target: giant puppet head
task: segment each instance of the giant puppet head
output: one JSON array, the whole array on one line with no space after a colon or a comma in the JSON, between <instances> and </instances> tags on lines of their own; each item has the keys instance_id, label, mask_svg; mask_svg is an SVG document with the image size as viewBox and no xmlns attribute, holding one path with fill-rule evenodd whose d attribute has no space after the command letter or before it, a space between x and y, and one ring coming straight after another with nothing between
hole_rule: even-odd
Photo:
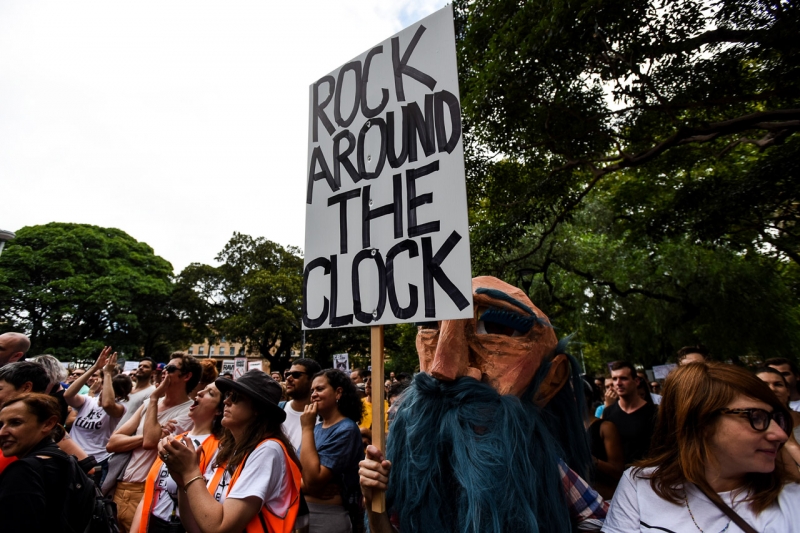
<instances>
[{"instance_id":1,"label":"giant puppet head","mask_svg":"<svg viewBox=\"0 0 800 533\"><path fill-rule=\"evenodd\" d=\"M526 390L544 361L555 356L548 370L548 376L539 387L536 398L537 403L546 403L569 379L569 364L565 356L554 353L559 342L547 317L529 299L523 291L498 279L484 276L474 278L472 283L474 306L474 317L469 320L449 320L438 323L438 327L421 327L416 342L420 363L420 370L441 381L453 381L462 376L468 376L490 385L502 395L509 394L519 396Z\"/></svg>"},{"instance_id":2,"label":"giant puppet head","mask_svg":"<svg viewBox=\"0 0 800 533\"><path fill-rule=\"evenodd\" d=\"M396 511L402 531L430 531L445 532L570 531L569 515L561 491L560 458L579 472L589 457L582 420L577 407L582 401L576 362L565 354L547 318L522 291L491 276L473 279L474 314L472 319L442 321L419 328L417 340L421 371L400 402L387 439L387 458L393 463L386 503Z\"/></svg>"}]
</instances>

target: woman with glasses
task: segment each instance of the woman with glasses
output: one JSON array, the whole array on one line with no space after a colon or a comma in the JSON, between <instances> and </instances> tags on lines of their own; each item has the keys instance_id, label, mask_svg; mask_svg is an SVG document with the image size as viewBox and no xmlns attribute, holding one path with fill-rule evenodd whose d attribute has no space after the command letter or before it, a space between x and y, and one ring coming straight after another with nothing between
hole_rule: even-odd
<instances>
[{"instance_id":1,"label":"woman with glasses","mask_svg":"<svg viewBox=\"0 0 800 533\"><path fill-rule=\"evenodd\" d=\"M215 384L225 397L221 424L224 429L216 459L204 473L200 466L200 452L189 439L164 438L159 444L159 454L179 488L177 492L182 523L187 530L205 533L262 532L291 532L299 510L301 480L298 460L289 441L280 428L286 414L278 405L281 393L280 385L260 370L251 370L236 381L219 377Z\"/></svg>"},{"instance_id":2,"label":"woman with glasses","mask_svg":"<svg viewBox=\"0 0 800 533\"><path fill-rule=\"evenodd\" d=\"M185 530L181 522L178 504L178 486L175 480L169 475L168 468L159 457L151 468L145 483L144 496L137 509L131 528L132 533L181 533ZM194 424L193 429L175 438L182 439L186 436L199 452L199 470L204 473L216 456L220 438L222 434L223 396L213 382L198 392L189 410L189 417ZM145 425L159 425L154 409L145 413ZM160 385L153 394L158 399ZM170 379L169 375L161 384L165 383Z\"/></svg>"},{"instance_id":3,"label":"woman with glasses","mask_svg":"<svg viewBox=\"0 0 800 533\"><path fill-rule=\"evenodd\" d=\"M650 456L625 472L615 493L602 532L683 532L696 531L716 533L726 531L786 532L795 530L800 522L800 486L788 477L779 453L790 429L790 415L766 384L750 373L738 367L717 363L691 363L674 370L667 378Z\"/></svg>"},{"instance_id":4,"label":"woman with glasses","mask_svg":"<svg viewBox=\"0 0 800 533\"><path fill-rule=\"evenodd\" d=\"M351 379L340 370L326 369L314 375L311 387L311 401L301 417L302 439L300 458L302 464L304 493L309 509L309 533L347 533L363 522L360 513L361 494L359 484L358 463L365 456L359 424L363 416L363 404ZM321 418L321 423L317 424L317 417Z\"/></svg>"},{"instance_id":5,"label":"woman with glasses","mask_svg":"<svg viewBox=\"0 0 800 533\"><path fill-rule=\"evenodd\" d=\"M127 376L115 376L117 360L117 353L111 353L111 347L105 347L94 364L83 374L76 379L63 394L64 401L76 411L76 417L70 429L70 435L83 450L94 458L98 465L95 469L96 475L96 483L101 486L108 471L108 460L111 454L106 450L107 443L127 409L125 403L132 388L132 384ZM95 373L99 374L102 388L97 397L79 394L80 390Z\"/></svg>"}]
</instances>

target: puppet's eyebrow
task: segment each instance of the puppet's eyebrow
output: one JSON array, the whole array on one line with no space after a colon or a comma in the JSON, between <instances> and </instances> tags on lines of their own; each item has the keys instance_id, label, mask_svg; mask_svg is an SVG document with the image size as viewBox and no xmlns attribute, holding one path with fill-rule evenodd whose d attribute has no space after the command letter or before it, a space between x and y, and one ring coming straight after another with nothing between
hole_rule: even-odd
<instances>
[{"instance_id":1,"label":"puppet's eyebrow","mask_svg":"<svg viewBox=\"0 0 800 533\"><path fill-rule=\"evenodd\" d=\"M509 303L525 311L530 315L536 316L533 310L528 306L505 293L496 289L484 288L477 288L475 291L476 294L485 294L495 299L501 300Z\"/></svg>"}]
</instances>

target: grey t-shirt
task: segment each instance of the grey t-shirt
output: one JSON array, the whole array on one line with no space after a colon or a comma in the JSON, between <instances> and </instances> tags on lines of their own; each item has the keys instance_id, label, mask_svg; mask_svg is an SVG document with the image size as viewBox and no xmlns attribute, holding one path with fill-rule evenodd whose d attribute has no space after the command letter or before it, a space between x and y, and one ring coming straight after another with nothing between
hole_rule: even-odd
<instances>
[{"instance_id":1,"label":"grey t-shirt","mask_svg":"<svg viewBox=\"0 0 800 533\"><path fill-rule=\"evenodd\" d=\"M136 393L130 395L126 404L127 411L119 421L118 426L122 426L139 408L150 396L155 389L155 386L152 385Z\"/></svg>"}]
</instances>

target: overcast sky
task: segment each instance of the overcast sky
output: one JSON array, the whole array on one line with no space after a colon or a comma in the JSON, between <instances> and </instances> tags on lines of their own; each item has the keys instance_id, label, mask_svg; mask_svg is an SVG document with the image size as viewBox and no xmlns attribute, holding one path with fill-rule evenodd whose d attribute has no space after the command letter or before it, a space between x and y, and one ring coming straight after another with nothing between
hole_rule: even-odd
<instances>
[{"instance_id":1,"label":"overcast sky","mask_svg":"<svg viewBox=\"0 0 800 533\"><path fill-rule=\"evenodd\" d=\"M213 259L235 231L303 248L309 84L355 56L446 4L443 0L234 1L230 2L167 1L150 2L0 0L0 229L16 231L25 226L59 221L119 228L153 247L156 253L171 262L177 274L191 262L214 263Z\"/></svg>"}]
</instances>

